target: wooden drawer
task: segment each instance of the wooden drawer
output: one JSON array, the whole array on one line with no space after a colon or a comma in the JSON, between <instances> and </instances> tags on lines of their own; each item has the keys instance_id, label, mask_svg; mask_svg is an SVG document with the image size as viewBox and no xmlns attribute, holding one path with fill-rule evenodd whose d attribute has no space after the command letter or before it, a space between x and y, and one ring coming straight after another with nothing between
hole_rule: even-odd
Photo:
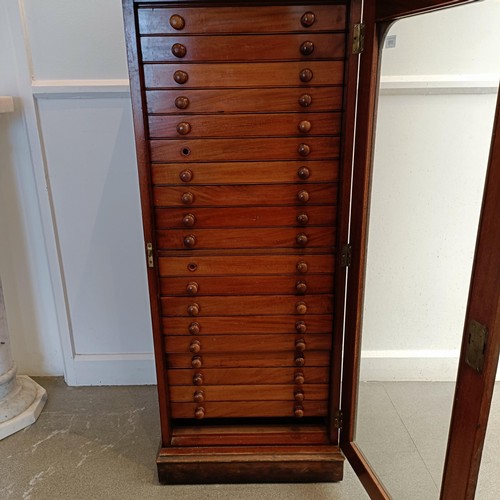
<instances>
[{"instance_id":1,"label":"wooden drawer","mask_svg":"<svg viewBox=\"0 0 500 500\"><path fill-rule=\"evenodd\" d=\"M204 137L208 138L227 137L265 137L274 136L287 137L294 136L306 138L310 136L321 135L339 135L341 130L341 112L332 113L303 113L224 115L183 115L149 116L149 129L151 138L179 138ZM309 128L307 132L300 132L299 123L303 127Z\"/></svg>"},{"instance_id":2,"label":"wooden drawer","mask_svg":"<svg viewBox=\"0 0 500 500\"><path fill-rule=\"evenodd\" d=\"M153 184L172 184L188 186L194 184L204 185L237 184L282 183L296 183L307 184L311 182L334 182L338 180L338 160L320 161L306 161L269 162L203 163L192 163L188 166L184 164L152 164L152 178ZM190 173L191 181L183 182L180 175L186 176L186 168ZM303 170L306 162L308 170Z\"/></svg>"},{"instance_id":3,"label":"wooden drawer","mask_svg":"<svg viewBox=\"0 0 500 500\"><path fill-rule=\"evenodd\" d=\"M216 6L205 8L182 6L176 6L168 8L146 7L138 9L138 26L140 34L159 34L198 33L202 34L221 33L267 33L295 31L305 32L343 30L346 22L346 7L342 5L308 5L302 6L298 5L280 6L240 6L236 7ZM301 19L305 12L312 12L314 16L314 23L310 26L302 26ZM183 25L177 23L177 30L169 23L172 15L180 16L184 21Z\"/></svg>"},{"instance_id":4,"label":"wooden drawer","mask_svg":"<svg viewBox=\"0 0 500 500\"><path fill-rule=\"evenodd\" d=\"M160 293L164 295L174 295L189 296L187 289L189 283L196 283L198 291L195 296L206 295L230 295L277 294L297 294L297 277L293 275L288 276L276 275L260 276L251 276L209 277L180 277L160 278ZM308 275L307 281L308 293L314 294L333 293L333 274L319 274L317 275Z\"/></svg>"},{"instance_id":5,"label":"wooden drawer","mask_svg":"<svg viewBox=\"0 0 500 500\"><path fill-rule=\"evenodd\" d=\"M200 349L196 354L202 355L224 353L231 355L235 353L264 353L286 351L293 353L296 349L296 341L300 340L305 343L305 354L310 350L329 350L331 347L331 335L327 334L312 334L300 335L284 334L278 335L263 334L261 335L229 335L189 337L183 336L168 336L164 337L165 351L168 353L181 353L190 354L192 346Z\"/></svg>"},{"instance_id":6,"label":"wooden drawer","mask_svg":"<svg viewBox=\"0 0 500 500\"><path fill-rule=\"evenodd\" d=\"M164 36L146 36L141 38L142 61L147 62L212 62L284 60L338 59L344 57L345 34L341 33L306 33L302 34L278 35L220 35L211 37L186 35ZM300 50L304 43L308 45ZM307 51L305 56L301 51Z\"/></svg>"},{"instance_id":7,"label":"wooden drawer","mask_svg":"<svg viewBox=\"0 0 500 500\"><path fill-rule=\"evenodd\" d=\"M235 353L230 356L224 353L195 355L200 358L202 364L201 368L229 368L246 367L251 369L263 367L292 367L296 366L296 356L294 352L280 352L276 353ZM330 357L330 351L309 351L303 354L304 366L319 367L329 365ZM193 354L174 353L166 355L167 368L192 368Z\"/></svg>"},{"instance_id":8,"label":"wooden drawer","mask_svg":"<svg viewBox=\"0 0 500 500\"><path fill-rule=\"evenodd\" d=\"M302 374L304 380L303 385L307 386L310 384L327 384L329 380L329 371L327 367L305 367L303 368L264 368L258 371L245 368L209 369L176 369L168 370L168 378L170 386L189 386L193 388L197 386L194 381L194 377L200 375L202 384L210 385L227 384L237 385L240 384L294 384L296 374Z\"/></svg>"},{"instance_id":9,"label":"wooden drawer","mask_svg":"<svg viewBox=\"0 0 500 500\"><path fill-rule=\"evenodd\" d=\"M187 186L157 187L153 188L153 202L156 207L176 207L231 206L294 205L301 206L335 204L337 200L337 184L329 184L311 183L306 186L300 184L268 185L245 185L197 186L191 185ZM300 198L309 200L303 203L299 201ZM188 200L193 202L188 204L182 202Z\"/></svg>"},{"instance_id":10,"label":"wooden drawer","mask_svg":"<svg viewBox=\"0 0 500 500\"><path fill-rule=\"evenodd\" d=\"M305 162L309 160L331 159L339 156L340 137L307 137L305 138L253 138L247 139L243 138L237 139L230 138L226 139L188 139L150 140L152 162L163 162L228 161L281 160L301 160ZM310 148L306 156L300 155L299 148Z\"/></svg>"},{"instance_id":11,"label":"wooden drawer","mask_svg":"<svg viewBox=\"0 0 500 500\"><path fill-rule=\"evenodd\" d=\"M230 275L265 275L297 273L297 278L309 284L309 275L317 273L332 273L334 269L334 255L326 254L304 256L288 255L233 255L223 256L219 255L159 258L159 276L189 276L194 278L205 275L213 276ZM297 272L303 267L307 267L307 273ZM301 267L303 263L307 264Z\"/></svg>"},{"instance_id":12,"label":"wooden drawer","mask_svg":"<svg viewBox=\"0 0 500 500\"><path fill-rule=\"evenodd\" d=\"M198 391L203 392L204 400L200 405L207 403L218 401L290 401L294 402L294 392L300 390L304 396L304 403L310 401L320 401L328 399L328 385L324 384L311 384L306 388L289 384L290 385L240 385L236 387L231 385L218 385L214 386L206 385L198 388L178 386L171 387L169 393L171 402L194 402L194 393Z\"/></svg>"},{"instance_id":13,"label":"wooden drawer","mask_svg":"<svg viewBox=\"0 0 500 500\"><path fill-rule=\"evenodd\" d=\"M167 316L235 316L258 315L297 315L297 303L305 303L307 308L306 319L310 315L331 313L333 309L333 295L315 295L299 296L281 295L267 296L263 295L231 297L221 296L179 297L161 297L162 315ZM195 302L198 307L198 314L187 312ZM295 322L298 318L292 317L290 321ZM251 317L246 321L252 321Z\"/></svg>"},{"instance_id":14,"label":"wooden drawer","mask_svg":"<svg viewBox=\"0 0 500 500\"><path fill-rule=\"evenodd\" d=\"M152 90L146 92L148 113L182 113L186 114L199 113L226 113L237 112L256 113L320 111L334 111L342 109L343 88L339 87L318 87L255 89L192 90L180 88L173 90ZM182 108L177 107L178 98L182 98Z\"/></svg>"},{"instance_id":15,"label":"wooden drawer","mask_svg":"<svg viewBox=\"0 0 500 500\"><path fill-rule=\"evenodd\" d=\"M215 63L193 64L188 63L156 64L144 64L144 71L145 85L147 89L166 88L183 88L260 87L288 86L293 87L327 85L339 85L343 83L344 71L344 61L300 61L296 62L233 63ZM312 73L312 77L306 81L302 81L299 75L304 69L309 69ZM186 80L183 84L177 83L178 75Z\"/></svg>"},{"instance_id":16,"label":"wooden drawer","mask_svg":"<svg viewBox=\"0 0 500 500\"><path fill-rule=\"evenodd\" d=\"M333 320L332 315L325 314L321 315L309 315L306 320L299 316L254 316L250 317L244 316L205 317L201 318L185 317L162 317L162 330L164 335L190 335L189 329L193 322L196 322L199 328L199 335L224 334L277 334L281 333L296 334L296 321L305 321L307 328L306 335L320 333L329 333L332 329ZM186 368L191 366L182 366Z\"/></svg>"},{"instance_id":17,"label":"wooden drawer","mask_svg":"<svg viewBox=\"0 0 500 500\"><path fill-rule=\"evenodd\" d=\"M248 229L244 228L228 229L189 229L183 230L177 229L157 231L157 246L159 250L174 249L188 249L192 250L211 249L232 249L271 248L326 248L335 246L335 228L327 227L306 227L304 228L258 228ZM301 238L306 242L307 243L298 243Z\"/></svg>"},{"instance_id":18,"label":"wooden drawer","mask_svg":"<svg viewBox=\"0 0 500 500\"><path fill-rule=\"evenodd\" d=\"M196 409L202 406L205 411L204 418L265 417L293 417L294 413L295 403L290 401L247 401L243 402L232 403L224 402L211 402L199 404L195 403L187 403L175 402L170 405L172 418L194 418ZM305 417L318 416L326 416L329 404L325 401L304 401L302 405Z\"/></svg>"},{"instance_id":19,"label":"wooden drawer","mask_svg":"<svg viewBox=\"0 0 500 500\"><path fill-rule=\"evenodd\" d=\"M207 228L222 228L241 227L245 228L258 227L275 227L288 226L300 228L312 226L333 226L336 222L336 206L332 205L325 206L289 207L278 208L274 207L214 208L187 208L155 209L156 228L161 229L181 229L192 228L193 230Z\"/></svg>"}]
</instances>

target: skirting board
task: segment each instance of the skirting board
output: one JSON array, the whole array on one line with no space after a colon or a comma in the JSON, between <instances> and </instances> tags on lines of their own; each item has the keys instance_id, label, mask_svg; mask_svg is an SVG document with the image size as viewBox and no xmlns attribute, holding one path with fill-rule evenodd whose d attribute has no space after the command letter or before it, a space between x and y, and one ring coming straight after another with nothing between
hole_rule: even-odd
<instances>
[{"instance_id":1,"label":"skirting board","mask_svg":"<svg viewBox=\"0 0 500 500\"><path fill-rule=\"evenodd\" d=\"M362 351L360 380L365 381L455 381L458 368L459 350L373 350L371 351ZM500 377L497 373L498 381Z\"/></svg>"},{"instance_id":2,"label":"skirting board","mask_svg":"<svg viewBox=\"0 0 500 500\"><path fill-rule=\"evenodd\" d=\"M156 384L156 375L153 354L145 353L147 354L113 354L75 355L74 360L72 374L66 378L66 383L71 386L127 385L152 385Z\"/></svg>"}]
</instances>

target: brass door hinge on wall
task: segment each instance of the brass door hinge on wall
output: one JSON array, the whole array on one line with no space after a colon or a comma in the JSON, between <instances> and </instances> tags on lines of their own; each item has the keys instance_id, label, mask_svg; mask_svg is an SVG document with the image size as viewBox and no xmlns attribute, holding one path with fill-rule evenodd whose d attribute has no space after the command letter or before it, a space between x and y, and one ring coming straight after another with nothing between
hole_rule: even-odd
<instances>
[{"instance_id":1,"label":"brass door hinge on wall","mask_svg":"<svg viewBox=\"0 0 500 500\"><path fill-rule=\"evenodd\" d=\"M333 424L334 422L334 427L337 429L342 429L343 425L343 413L341 410L337 410L334 415Z\"/></svg>"},{"instance_id":2,"label":"brass door hinge on wall","mask_svg":"<svg viewBox=\"0 0 500 500\"><path fill-rule=\"evenodd\" d=\"M349 244L343 244L341 248L341 253L340 266L343 267L347 267L351 265L352 257L352 246Z\"/></svg>"},{"instance_id":3,"label":"brass door hinge on wall","mask_svg":"<svg viewBox=\"0 0 500 500\"><path fill-rule=\"evenodd\" d=\"M365 23L358 23L353 26L353 37L352 54L360 54L364 51Z\"/></svg>"},{"instance_id":4,"label":"brass door hinge on wall","mask_svg":"<svg viewBox=\"0 0 500 500\"><path fill-rule=\"evenodd\" d=\"M147 242L146 246L147 252L147 261L148 267L153 268L154 266L153 250L153 246L152 243L148 242Z\"/></svg>"}]
</instances>

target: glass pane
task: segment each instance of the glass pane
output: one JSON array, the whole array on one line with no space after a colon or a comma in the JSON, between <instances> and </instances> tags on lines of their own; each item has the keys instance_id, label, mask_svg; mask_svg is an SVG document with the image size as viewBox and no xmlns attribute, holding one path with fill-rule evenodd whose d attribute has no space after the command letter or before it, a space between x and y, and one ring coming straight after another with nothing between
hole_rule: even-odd
<instances>
[{"instance_id":1,"label":"glass pane","mask_svg":"<svg viewBox=\"0 0 500 500\"><path fill-rule=\"evenodd\" d=\"M458 361L494 114L500 64L500 36L492 18L500 16L500 2L489 1L414 17L396 23L390 30L383 52L370 206L368 246L356 442L393 497L406 500L438 498L445 455ZM481 37L477 36L474 26L481 26Z\"/></svg>"}]
</instances>

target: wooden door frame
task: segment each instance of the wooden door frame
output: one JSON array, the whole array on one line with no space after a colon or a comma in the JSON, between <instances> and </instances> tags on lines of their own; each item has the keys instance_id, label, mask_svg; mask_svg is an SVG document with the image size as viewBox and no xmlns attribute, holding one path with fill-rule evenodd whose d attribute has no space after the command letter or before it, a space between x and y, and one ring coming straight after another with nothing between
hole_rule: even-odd
<instances>
[{"instance_id":1,"label":"wooden door frame","mask_svg":"<svg viewBox=\"0 0 500 500\"><path fill-rule=\"evenodd\" d=\"M376 115L379 81L380 53L384 38L391 24L398 19L471 2L476 0L378 0L364 2L363 21L365 25L365 37L364 50L359 63L359 82L352 184L350 243L352 247L352 262L348 272L344 337L344 351L342 383L342 400L343 426L340 436L341 448L365 488L372 499L391 499L389 495L355 442L356 414L357 405L362 333L362 313L364 294L370 195Z\"/></svg>"}]
</instances>

